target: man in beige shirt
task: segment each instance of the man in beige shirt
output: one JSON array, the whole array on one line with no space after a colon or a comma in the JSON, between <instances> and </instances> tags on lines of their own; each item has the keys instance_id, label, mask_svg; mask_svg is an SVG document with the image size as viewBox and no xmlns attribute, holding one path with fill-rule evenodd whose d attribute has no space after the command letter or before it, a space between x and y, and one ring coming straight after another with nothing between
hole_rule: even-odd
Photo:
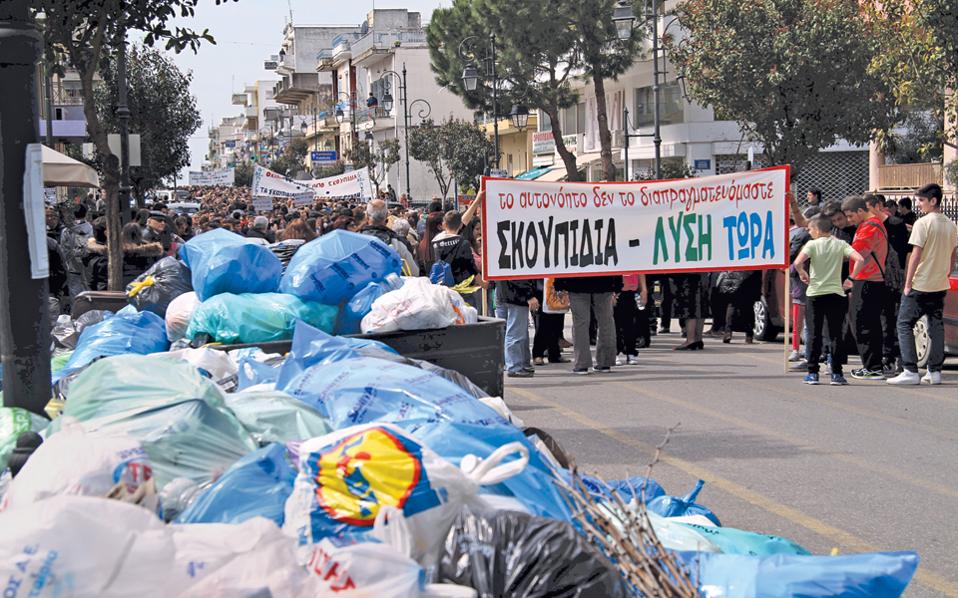
<instances>
[{"instance_id":1,"label":"man in beige shirt","mask_svg":"<svg viewBox=\"0 0 958 598\"><path fill-rule=\"evenodd\" d=\"M942 317L945 297L950 285L949 276L955 267L956 251L958 244L958 230L955 223L941 213L943 195L941 187L936 184L928 184L920 189L916 195L918 206L924 215L914 223L909 241L912 251L906 270L904 287L898 317L898 333L904 371L898 376L886 381L894 385L941 384L941 368L944 361L944 330ZM927 316L928 323L929 349L928 372L920 379L918 374L917 357L913 327L922 316Z\"/></svg>"}]
</instances>

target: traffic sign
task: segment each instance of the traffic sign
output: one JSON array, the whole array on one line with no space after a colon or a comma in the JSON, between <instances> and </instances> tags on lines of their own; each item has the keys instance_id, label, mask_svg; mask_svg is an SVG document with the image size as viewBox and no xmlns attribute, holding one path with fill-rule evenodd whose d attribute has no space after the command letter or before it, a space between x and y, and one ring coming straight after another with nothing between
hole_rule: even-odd
<instances>
[{"instance_id":1,"label":"traffic sign","mask_svg":"<svg viewBox=\"0 0 958 598\"><path fill-rule=\"evenodd\" d=\"M311 151L311 162L333 162L337 161L338 157L336 150L329 150L325 151Z\"/></svg>"},{"instance_id":2,"label":"traffic sign","mask_svg":"<svg viewBox=\"0 0 958 598\"><path fill-rule=\"evenodd\" d=\"M496 178L509 178L509 174L507 170L501 169L490 169L489 176Z\"/></svg>"}]
</instances>

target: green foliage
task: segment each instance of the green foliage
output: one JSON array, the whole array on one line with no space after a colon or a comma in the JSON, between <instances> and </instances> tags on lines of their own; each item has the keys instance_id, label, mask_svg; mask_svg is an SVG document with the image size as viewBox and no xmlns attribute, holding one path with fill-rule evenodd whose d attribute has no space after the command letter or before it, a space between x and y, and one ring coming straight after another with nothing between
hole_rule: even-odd
<instances>
[{"instance_id":1,"label":"green foliage","mask_svg":"<svg viewBox=\"0 0 958 598\"><path fill-rule=\"evenodd\" d=\"M314 178L325 178L342 174L346 171L343 162L337 160L336 162L320 165L314 165L313 167L312 174Z\"/></svg>"},{"instance_id":2,"label":"green foliage","mask_svg":"<svg viewBox=\"0 0 958 598\"><path fill-rule=\"evenodd\" d=\"M460 120L450 119L437 126L432 120L427 120L419 127L410 131L409 146L410 155L415 159L426 163L430 171L434 174L444 200L447 196L449 188L454 180L463 188L476 187L479 179L494 153L494 145L480 128Z\"/></svg>"},{"instance_id":3,"label":"green foliage","mask_svg":"<svg viewBox=\"0 0 958 598\"><path fill-rule=\"evenodd\" d=\"M942 142L944 130L942 119L931 110L915 110L906 112L900 127L879 136L878 139L886 158L891 159L893 163L900 164L923 162L940 162L943 156L943 147Z\"/></svg>"},{"instance_id":4,"label":"green foliage","mask_svg":"<svg viewBox=\"0 0 958 598\"><path fill-rule=\"evenodd\" d=\"M958 187L958 160L954 160L944 165L944 177L947 182L954 187Z\"/></svg>"},{"instance_id":5,"label":"green foliage","mask_svg":"<svg viewBox=\"0 0 958 598\"><path fill-rule=\"evenodd\" d=\"M661 180L666 180L690 178L694 177L695 173L683 159L662 159L661 168L662 173ZM645 181L656 180L654 168L643 171L638 171L632 178L637 181Z\"/></svg>"},{"instance_id":6,"label":"green foliage","mask_svg":"<svg viewBox=\"0 0 958 598\"><path fill-rule=\"evenodd\" d=\"M368 143L360 143L347 152L347 157L353 164L356 169L368 168L370 179L375 187L377 195L381 185L385 180L389 168L400 160L400 145L398 139L388 139L376 145Z\"/></svg>"},{"instance_id":7,"label":"green foliage","mask_svg":"<svg viewBox=\"0 0 958 598\"><path fill-rule=\"evenodd\" d=\"M234 185L238 187L250 187L254 171L254 164L247 161L241 161L235 166L234 175Z\"/></svg>"},{"instance_id":8,"label":"green foliage","mask_svg":"<svg viewBox=\"0 0 958 598\"><path fill-rule=\"evenodd\" d=\"M136 198L143 198L146 192L160 186L163 181L189 165L188 139L202 124L195 97L190 93L191 74L181 72L169 57L156 50L141 46L132 46L127 57L128 103L131 114L129 128L131 132L140 134L142 167L131 167L131 183ZM103 84L95 88L97 112L104 126L111 130L117 130L118 123L114 110L117 100L117 91L115 63L111 63L110 68L101 74Z\"/></svg>"},{"instance_id":9,"label":"green foliage","mask_svg":"<svg viewBox=\"0 0 958 598\"><path fill-rule=\"evenodd\" d=\"M681 24L690 33L687 43L670 43L672 62L686 75L691 97L737 121L747 137L761 142L770 164L792 164L794 177L808 158L840 139L861 144L868 142L876 130L886 130L896 120L890 88L870 64L881 48L876 24L865 18L855 2L840 0L759 0L743 10L741 0L686 0L677 8Z\"/></svg>"},{"instance_id":10,"label":"green foliage","mask_svg":"<svg viewBox=\"0 0 958 598\"><path fill-rule=\"evenodd\" d=\"M295 137L286 146L280 156L271 162L268 169L283 175L293 177L305 170L305 158L309 151L308 142L303 138L299 137Z\"/></svg>"}]
</instances>

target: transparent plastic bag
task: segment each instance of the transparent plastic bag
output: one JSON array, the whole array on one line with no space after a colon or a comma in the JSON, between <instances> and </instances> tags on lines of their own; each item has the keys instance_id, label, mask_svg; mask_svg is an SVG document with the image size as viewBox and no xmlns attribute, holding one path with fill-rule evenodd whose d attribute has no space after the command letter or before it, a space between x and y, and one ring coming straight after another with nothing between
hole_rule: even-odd
<instances>
[{"instance_id":1,"label":"transparent plastic bag","mask_svg":"<svg viewBox=\"0 0 958 598\"><path fill-rule=\"evenodd\" d=\"M286 340L292 339L295 322L302 321L331 333L334 329L338 308L314 302L306 302L294 296L280 293L245 294L239 295L224 293L207 300L198 306L194 312L186 334L187 338L195 339L200 335L207 335L213 341L229 344L244 344Z\"/></svg>"}]
</instances>

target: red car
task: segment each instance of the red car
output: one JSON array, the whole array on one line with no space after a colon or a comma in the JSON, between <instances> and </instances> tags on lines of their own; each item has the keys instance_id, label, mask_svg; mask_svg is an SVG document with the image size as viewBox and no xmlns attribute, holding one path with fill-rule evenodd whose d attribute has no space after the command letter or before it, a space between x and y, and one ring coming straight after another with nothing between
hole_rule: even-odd
<instances>
[{"instance_id":1,"label":"red car","mask_svg":"<svg viewBox=\"0 0 958 598\"><path fill-rule=\"evenodd\" d=\"M762 298L754 305L755 317L754 336L760 340L774 341L784 329L785 270L768 270L763 273ZM950 276L951 286L945 300L943 315L946 356L958 356L958 268ZM914 327L919 367L925 367L929 357L929 342L926 318L922 318Z\"/></svg>"}]
</instances>

